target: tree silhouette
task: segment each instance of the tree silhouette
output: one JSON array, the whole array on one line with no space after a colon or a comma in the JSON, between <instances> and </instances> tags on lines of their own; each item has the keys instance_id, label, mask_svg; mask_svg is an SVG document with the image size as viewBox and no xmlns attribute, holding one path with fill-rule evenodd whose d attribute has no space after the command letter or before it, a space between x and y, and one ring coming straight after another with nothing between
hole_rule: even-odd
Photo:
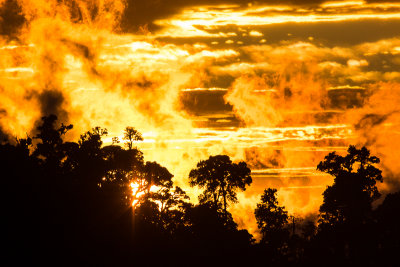
<instances>
[{"instance_id":1,"label":"tree silhouette","mask_svg":"<svg viewBox=\"0 0 400 267\"><path fill-rule=\"evenodd\" d=\"M68 146L68 153L67 158L64 163L72 168L71 175L85 181L92 186L96 186L100 183L102 178L106 176L107 168L106 160L102 148L103 143L102 138L108 134L108 130L99 127L95 127L81 135L77 143L70 143Z\"/></svg>"},{"instance_id":2,"label":"tree silhouette","mask_svg":"<svg viewBox=\"0 0 400 267\"><path fill-rule=\"evenodd\" d=\"M43 208L38 200L38 189L42 188L37 185L38 181L42 174L42 167L37 158L31 156L30 150L33 148L31 138L27 137L26 139L17 139L13 144L6 142L0 145L0 167L1 171L0 180L1 195L0 198L1 202L0 207L2 211L2 218L0 225L3 246L2 261L5 265L19 264L22 260L17 257L21 252L25 255L24 258L29 261L34 257L34 254L40 246L40 228L42 221L32 219L41 217Z\"/></svg>"},{"instance_id":3,"label":"tree silhouette","mask_svg":"<svg viewBox=\"0 0 400 267\"><path fill-rule=\"evenodd\" d=\"M370 151L364 147L356 150L355 146L349 146L347 156L341 156L333 152L327 155L324 160L318 164L317 169L335 176L333 185L327 187L323 194L324 200L320 208L320 222L322 227L327 226L332 226L345 223L352 223L365 221L371 212L371 203L380 197L376 184L377 181L383 182L381 170L377 169L374 165L380 162L379 158L370 155Z\"/></svg>"},{"instance_id":4,"label":"tree silhouette","mask_svg":"<svg viewBox=\"0 0 400 267\"><path fill-rule=\"evenodd\" d=\"M127 141L126 142L125 144L129 150L133 149L133 143L136 141L142 141L143 139L141 133L132 127L126 127L124 133L123 140Z\"/></svg>"},{"instance_id":5,"label":"tree silhouette","mask_svg":"<svg viewBox=\"0 0 400 267\"><path fill-rule=\"evenodd\" d=\"M45 262L63 258L71 262L76 261L94 264L120 265L132 262L132 253L136 261L144 255L147 260L156 253L162 258L168 257L176 251L189 252L188 260L199 254L207 255L211 251L220 256L221 249L234 254L250 248L253 239L246 230L239 230L230 213L226 211L227 201L236 200L235 188L243 189L251 182L250 172L245 163L234 164L228 159L227 169L224 178L218 197L219 205L211 202L195 206L189 203L186 193L178 187L173 187L172 174L156 162L144 162L142 152L133 147L133 138L128 139L127 147L119 146L115 139L112 145L103 146L102 138L107 134L107 130L97 127L82 134L77 142L65 142L64 135L73 127L58 123L56 116L43 117L37 127L35 138L17 139L15 143L0 142L0 165L3 171L1 182L2 190L2 209L5 215L4 226L6 244L12 245L6 251L14 263L17 256L23 254L28 261L35 259L39 262ZM137 206L132 207L133 196L131 187L136 187ZM225 209L223 214L220 207L224 205ZM236 181L241 176L244 181Z\"/></svg>"},{"instance_id":6,"label":"tree silhouette","mask_svg":"<svg viewBox=\"0 0 400 267\"><path fill-rule=\"evenodd\" d=\"M322 258L327 259L334 264L345 264L362 265L369 264L376 265L378 245L376 241L377 237L377 232L376 223L373 217L372 202L378 199L380 195L376 185L377 181L383 182L381 171L375 166L380 160L376 157L370 155L370 151L364 147L358 149L354 146L349 146L346 156L339 156L334 152L328 154L323 161L318 164L317 169L330 174L334 176L334 181L332 185L327 187L323 194L323 202L320 207L318 231L314 241L314 254ZM364 256L369 254L369 258Z\"/></svg>"},{"instance_id":7,"label":"tree silhouette","mask_svg":"<svg viewBox=\"0 0 400 267\"><path fill-rule=\"evenodd\" d=\"M400 227L399 229L400 221L400 191L388 194L385 199L383 203L376 209L375 214L375 219L377 222L377 226L379 230L377 251L379 252L379 259L388 266L396 266L398 263L398 254L400 250Z\"/></svg>"},{"instance_id":8,"label":"tree silhouette","mask_svg":"<svg viewBox=\"0 0 400 267\"><path fill-rule=\"evenodd\" d=\"M305 240L309 241L315 236L317 229L315 222L312 220L306 220L301 226L302 236Z\"/></svg>"},{"instance_id":9,"label":"tree silhouette","mask_svg":"<svg viewBox=\"0 0 400 267\"><path fill-rule=\"evenodd\" d=\"M151 194L150 198L155 201L159 202L159 209L162 214L166 213L172 209L175 209L182 205L183 205L187 202L185 201L191 199L187 195L185 191L180 188L181 187L176 186L174 190L172 192L171 188L166 187L162 188L156 192Z\"/></svg>"},{"instance_id":10,"label":"tree silhouette","mask_svg":"<svg viewBox=\"0 0 400 267\"><path fill-rule=\"evenodd\" d=\"M189 182L191 186L197 186L204 189L203 193L199 196L200 203L212 202L215 207L222 207L225 216L227 216L227 212L228 202L237 203L237 197L236 190L239 189L243 191L246 189L246 186L251 184L252 182L250 171L245 162L233 163L227 155L218 155L216 156L210 156L209 159L200 161L197 165L197 168L190 171L189 178Z\"/></svg>"},{"instance_id":11,"label":"tree silhouette","mask_svg":"<svg viewBox=\"0 0 400 267\"><path fill-rule=\"evenodd\" d=\"M56 126L57 116L53 115L41 118L42 124L37 127L38 134L33 138L38 141L34 151L33 156L39 158L44 165L48 168L55 168L60 167L61 163L65 157L65 144L62 138L67 132L73 128L72 124L65 126L63 123L58 129Z\"/></svg>"},{"instance_id":12,"label":"tree silhouette","mask_svg":"<svg viewBox=\"0 0 400 267\"><path fill-rule=\"evenodd\" d=\"M172 180L173 176L167 169L156 162L147 162L141 166L137 172L132 172L128 173L128 179L132 188L133 193L132 195L133 203L134 207L138 206L144 201L151 197L151 190L158 191L165 189L169 189L173 186Z\"/></svg>"},{"instance_id":13,"label":"tree silhouette","mask_svg":"<svg viewBox=\"0 0 400 267\"><path fill-rule=\"evenodd\" d=\"M364 147L360 149L350 146L345 156L329 153L316 169L334 175L334 183L325 190L319 216L319 226L315 226L313 217L301 223L291 224L287 211L277 202L276 189L265 189L254 212L263 239L257 244L247 230L240 230L227 209L228 205L237 201L236 190L244 190L252 181L246 163L232 163L228 156L220 155L199 162L189 175L190 186L198 186L203 189L198 206L191 204L185 192L173 183L173 176L167 169L156 162L145 162L142 152L132 145L142 136L131 127L127 127L126 145L119 145L115 137L111 145L104 146L102 140L108 130L97 127L82 134L77 142L66 142L64 137L73 126L59 123L55 115L42 118L33 132L34 136L11 141L5 140L0 142L1 194L1 207L4 218L1 223L6 265L16 265L21 254L30 263L53 262L62 258L72 263L81 262L97 265L124 265L141 262L162 264L177 251L181 252L178 258L183 264L197 256L201 264L228 265L235 266L242 262L248 265L299 266L329 265L336 266L397 266L400 246L399 215L400 193L390 193L374 211L371 204L380 197L376 182L383 180L381 172L375 165L380 161ZM158 262L154 262L154 255L158 256Z\"/></svg>"},{"instance_id":14,"label":"tree silhouette","mask_svg":"<svg viewBox=\"0 0 400 267\"><path fill-rule=\"evenodd\" d=\"M142 152L136 149L126 150L119 146L115 145L110 145L102 148L104 164L106 171L106 173L99 183L100 190L110 193L114 192L113 194L118 200L123 202L126 207L128 207L132 205L133 198L131 184L132 180L140 175L143 164L143 156Z\"/></svg>"},{"instance_id":15,"label":"tree silhouette","mask_svg":"<svg viewBox=\"0 0 400 267\"><path fill-rule=\"evenodd\" d=\"M169 172L167 168L163 167L159 164L156 162L146 162L143 169L146 193L149 193L150 191L151 186L163 187L170 188L172 187L172 181L173 175Z\"/></svg>"},{"instance_id":16,"label":"tree silhouette","mask_svg":"<svg viewBox=\"0 0 400 267\"><path fill-rule=\"evenodd\" d=\"M255 211L255 219L256 217L258 227L262 233L264 242L269 242L268 238L271 239L278 235L280 235L287 232L286 225L287 227L289 217L287 212L283 206L279 206L276 196L277 190L269 188L265 189L263 194L261 197L261 202L257 204Z\"/></svg>"},{"instance_id":17,"label":"tree silhouette","mask_svg":"<svg viewBox=\"0 0 400 267\"><path fill-rule=\"evenodd\" d=\"M290 232L288 222L289 217L287 212L283 206L279 206L276 196L277 190L275 189L269 188L265 189L261 197L261 202L258 203L254 212L258 227L262 235L262 238L259 245L260 250L259 254L260 260L265 264L272 265L285 266L287 263L289 251Z\"/></svg>"},{"instance_id":18,"label":"tree silhouette","mask_svg":"<svg viewBox=\"0 0 400 267\"><path fill-rule=\"evenodd\" d=\"M173 189L168 187L162 187L157 191L146 194L140 204L137 208L137 214L142 215L142 212L151 207L156 207L156 211L153 212L154 214L152 221L148 223L154 224L154 222L157 222L156 226L173 239L175 234L177 236L179 231L184 231L185 225L185 220L184 216L186 210L190 205L188 201L189 199L184 190L177 186ZM141 220L146 224L146 217L141 216ZM157 217L157 220L153 219Z\"/></svg>"}]
</instances>

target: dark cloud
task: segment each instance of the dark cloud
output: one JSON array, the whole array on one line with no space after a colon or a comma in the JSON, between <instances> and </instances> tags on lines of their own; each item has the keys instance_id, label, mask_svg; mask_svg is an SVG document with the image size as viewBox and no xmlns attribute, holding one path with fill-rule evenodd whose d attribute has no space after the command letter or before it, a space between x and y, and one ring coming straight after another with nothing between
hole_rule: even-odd
<instances>
[{"instance_id":1,"label":"dark cloud","mask_svg":"<svg viewBox=\"0 0 400 267\"><path fill-rule=\"evenodd\" d=\"M3 141L8 140L9 140L9 138L8 134L4 131L3 127L0 126L0 145ZM7 111L5 109L1 108L0 109L0 122L2 118L7 115Z\"/></svg>"},{"instance_id":2,"label":"dark cloud","mask_svg":"<svg viewBox=\"0 0 400 267\"><path fill-rule=\"evenodd\" d=\"M92 60L94 59L94 55L93 54L90 50L88 46L75 42L69 40L63 39L62 41L73 51L75 55L80 56L86 58L84 59Z\"/></svg>"},{"instance_id":3,"label":"dark cloud","mask_svg":"<svg viewBox=\"0 0 400 267\"><path fill-rule=\"evenodd\" d=\"M80 58L82 58L85 63L85 67L89 73L93 75L97 76L101 75L97 71L95 62L96 58L96 54L87 45L72 41L71 40L63 39L62 41L69 49L74 55Z\"/></svg>"},{"instance_id":4,"label":"dark cloud","mask_svg":"<svg viewBox=\"0 0 400 267\"><path fill-rule=\"evenodd\" d=\"M388 51L383 51L380 53L372 54L365 57L369 64L368 65L363 67L363 71L376 71L378 72L383 70L386 72L395 72L399 71L400 62L399 59L400 57L387 52ZM398 80L396 78L392 78L393 82L394 81Z\"/></svg>"},{"instance_id":5,"label":"dark cloud","mask_svg":"<svg viewBox=\"0 0 400 267\"><path fill-rule=\"evenodd\" d=\"M41 112L43 116L47 116L53 114L57 116L60 121L67 121L68 116L68 112L63 108L63 104L65 100L63 95L62 92L54 90L46 90L44 91L38 95L38 99L40 103Z\"/></svg>"},{"instance_id":6,"label":"dark cloud","mask_svg":"<svg viewBox=\"0 0 400 267\"><path fill-rule=\"evenodd\" d=\"M233 4L242 6L246 6L249 4L259 5L263 4L274 5L279 5L286 4L299 6L306 5L311 5L313 6L325 2L320 0L285 0L281 1L267 0L254 1L232 0L148 0L144 1L140 0L127 0L127 6L122 21L122 29L125 31L137 31L140 26L147 25L151 31L157 30L158 26L154 24L154 20L165 18L174 14L185 8L192 6L211 5L226 5Z\"/></svg>"},{"instance_id":7,"label":"dark cloud","mask_svg":"<svg viewBox=\"0 0 400 267\"><path fill-rule=\"evenodd\" d=\"M5 143L10 140L9 136L6 133L2 128L1 126L0 128L0 144Z\"/></svg>"},{"instance_id":8,"label":"dark cloud","mask_svg":"<svg viewBox=\"0 0 400 267\"><path fill-rule=\"evenodd\" d=\"M378 126L385 122L393 113L397 113L397 111L395 112L389 112L391 113L380 115L382 114L367 114L361 118L359 122L355 124L355 129L369 129L372 127Z\"/></svg>"},{"instance_id":9,"label":"dark cloud","mask_svg":"<svg viewBox=\"0 0 400 267\"><path fill-rule=\"evenodd\" d=\"M298 39L303 40L313 36L315 42L321 42L325 45L331 46L344 45L354 45L366 42L372 42L383 39L392 37L400 34L400 20L398 19L388 20L366 19L364 20L357 20L337 22L302 23L287 23L268 26L260 27L259 31L263 33L268 42L278 42L284 40L294 40Z\"/></svg>"},{"instance_id":10,"label":"dark cloud","mask_svg":"<svg viewBox=\"0 0 400 267\"><path fill-rule=\"evenodd\" d=\"M224 97L227 91L214 91L201 90L197 91L182 91L180 94L179 103L181 109L190 115L196 116L197 119L195 123L197 127L217 128L222 127L239 127L243 122L233 114L232 105L225 102Z\"/></svg>"},{"instance_id":11,"label":"dark cloud","mask_svg":"<svg viewBox=\"0 0 400 267\"><path fill-rule=\"evenodd\" d=\"M309 37L313 38L313 43L322 44L329 47L340 46L356 45L367 42L374 42L383 39L391 38L400 35L400 19L390 19L386 20L376 19L365 19L361 20L352 20L337 22L299 23L292 23L294 22L259 26L242 26L230 25L214 27L213 29L206 29L200 25L198 28L212 34L223 32L235 32L238 36L221 37L216 40L216 37L180 38L159 38L161 40L178 44L203 42L210 44L214 41L219 41L218 45L213 46L217 48L258 44L262 39L266 39L268 44L278 44L283 41L305 41L310 42ZM239 27L248 31L255 30L262 33L264 36L242 36L242 32L239 31ZM225 44L226 40L233 40L234 44ZM239 40L242 44L236 44Z\"/></svg>"},{"instance_id":12,"label":"dark cloud","mask_svg":"<svg viewBox=\"0 0 400 267\"><path fill-rule=\"evenodd\" d=\"M285 161L285 157L281 150L267 149L269 148L262 149L262 151L258 148L249 148L245 150L245 161L248 162L250 169L257 169L278 168L282 168ZM271 175L278 175L278 173L268 173ZM267 174L262 174L265 175Z\"/></svg>"},{"instance_id":13,"label":"dark cloud","mask_svg":"<svg viewBox=\"0 0 400 267\"><path fill-rule=\"evenodd\" d=\"M233 107L229 104L225 103L224 96L227 93L224 91L193 91L191 92L182 92L180 96L180 101L183 105L183 109L190 114L199 115L203 115L210 114L231 112Z\"/></svg>"},{"instance_id":14,"label":"dark cloud","mask_svg":"<svg viewBox=\"0 0 400 267\"><path fill-rule=\"evenodd\" d=\"M6 36L11 39L16 38L18 32L20 28L21 28L25 21L21 8L18 3L14 0L6 0L4 4L0 8L0 35Z\"/></svg>"},{"instance_id":15,"label":"dark cloud","mask_svg":"<svg viewBox=\"0 0 400 267\"><path fill-rule=\"evenodd\" d=\"M367 95L365 90L363 89L334 89L336 90L332 90L328 91L328 95L330 102L331 108L338 109L342 109L359 108L363 106L364 102L365 99Z\"/></svg>"},{"instance_id":16,"label":"dark cloud","mask_svg":"<svg viewBox=\"0 0 400 267\"><path fill-rule=\"evenodd\" d=\"M400 3L400 1L398 0L367 0L364 2L371 3Z\"/></svg>"}]
</instances>

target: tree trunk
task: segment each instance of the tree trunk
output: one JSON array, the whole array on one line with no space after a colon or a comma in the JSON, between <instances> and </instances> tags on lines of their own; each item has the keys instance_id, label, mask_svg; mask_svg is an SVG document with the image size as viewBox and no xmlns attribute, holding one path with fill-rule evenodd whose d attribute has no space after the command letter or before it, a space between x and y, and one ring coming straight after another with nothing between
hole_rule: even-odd
<instances>
[{"instance_id":1,"label":"tree trunk","mask_svg":"<svg viewBox=\"0 0 400 267\"><path fill-rule=\"evenodd\" d=\"M213 195L214 199L214 203L213 203L215 208L219 207L218 206L218 199L216 194L214 193Z\"/></svg>"},{"instance_id":2,"label":"tree trunk","mask_svg":"<svg viewBox=\"0 0 400 267\"><path fill-rule=\"evenodd\" d=\"M223 198L223 202L224 208L223 206L224 211L225 221L227 220L227 207L226 196L226 192L224 187L222 187Z\"/></svg>"}]
</instances>

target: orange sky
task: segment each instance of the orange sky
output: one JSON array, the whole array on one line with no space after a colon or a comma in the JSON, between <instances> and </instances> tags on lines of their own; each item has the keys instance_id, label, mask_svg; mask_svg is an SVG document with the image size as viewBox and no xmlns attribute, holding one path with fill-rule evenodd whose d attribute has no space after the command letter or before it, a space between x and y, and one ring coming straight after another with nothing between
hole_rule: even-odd
<instances>
[{"instance_id":1,"label":"orange sky","mask_svg":"<svg viewBox=\"0 0 400 267\"><path fill-rule=\"evenodd\" d=\"M175 176L175 182L189 192L194 202L198 191L187 184L188 171L200 160L216 154L227 154L235 160L245 160L253 170L253 186L239 196L240 203L230 209L240 225L255 233L253 210L263 189L270 186L277 188L280 201L292 212L301 215L316 211L323 200L321 194L332 178L315 171L316 164L330 151L344 152L348 144L367 145L381 160L386 180L381 189L390 190L398 184L399 169L400 75L400 1L280 1L281 5L273 5L274 1L245 2L241 1L131 1L91 0L84 1L28 0L1 0L0 8L0 134L23 136L31 131L41 116L55 112L61 120L74 124L74 130L70 138L75 139L83 132L95 126L107 127L109 134L108 143L114 135L120 137L125 126L132 126L143 133L144 141L137 144L148 160L154 160L167 167Z\"/></svg>"}]
</instances>

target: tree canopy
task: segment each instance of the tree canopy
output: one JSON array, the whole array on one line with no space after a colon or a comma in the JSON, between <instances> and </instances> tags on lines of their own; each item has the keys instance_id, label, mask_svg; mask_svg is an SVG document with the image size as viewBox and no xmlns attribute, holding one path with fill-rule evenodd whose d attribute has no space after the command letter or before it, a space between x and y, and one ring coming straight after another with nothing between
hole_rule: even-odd
<instances>
[{"instance_id":1,"label":"tree canopy","mask_svg":"<svg viewBox=\"0 0 400 267\"><path fill-rule=\"evenodd\" d=\"M288 213L283 206L280 206L276 197L277 189L267 188L269 189L265 189L261 197L261 202L257 204L254 214L257 222L258 227L263 235L263 239L267 240L274 235L282 233L284 229L288 222Z\"/></svg>"},{"instance_id":2,"label":"tree canopy","mask_svg":"<svg viewBox=\"0 0 400 267\"><path fill-rule=\"evenodd\" d=\"M400 244L399 217L400 197L399 192L388 194L382 204L376 203L377 207L374 211L371 204L380 197L376 182L383 182L381 171L376 166L379 162L378 158L370 155L369 149L350 146L345 156L330 152L318 166L318 170L334 175L334 183L325 190L319 214L311 215L308 220L297 219L291 226L288 219L292 217L277 200L277 189L269 188L265 189L254 212L262 238L257 243L246 229L239 229L247 225L238 216L227 211L228 204L238 202L237 191L246 189L252 182L250 171L245 162L233 163L228 156L220 155L199 162L189 175L190 186L198 186L203 190L196 205L189 202L189 198L183 189L175 185L169 170L156 162L145 162L142 151L132 145L140 135L132 129L128 131L133 134L125 140L126 144L120 145L116 137L110 145L103 145L103 137L107 135L107 129L96 127L82 134L76 142L64 140L73 126L59 123L55 115L41 118L34 132L34 137L18 138L14 141L5 140L0 143L1 195L3 242L5 246L2 260L6 265L33 264L53 263L63 258L66 264L80 262L92 265L111 265L115 266L131 264L162 265L173 255L182 264L191 264L196 257L196 263L226 266L230 265L307 266L321 265L344 266L396 266ZM314 223L319 215L319 225ZM295 229L295 222L301 225Z\"/></svg>"},{"instance_id":3,"label":"tree canopy","mask_svg":"<svg viewBox=\"0 0 400 267\"><path fill-rule=\"evenodd\" d=\"M240 190L244 191L248 185L252 184L251 172L246 163L245 162L233 163L229 157L225 155L218 155L216 156L211 156L206 160L202 160L197 164L197 168L190 171L189 178L189 182L191 186L197 186L205 190L203 192L199 197L200 204L201 203L211 202L215 207L222 208L225 214L227 213L227 209L229 202L233 203L237 203L237 195L236 190Z\"/></svg>"},{"instance_id":4,"label":"tree canopy","mask_svg":"<svg viewBox=\"0 0 400 267\"><path fill-rule=\"evenodd\" d=\"M125 145L128 149L129 150L133 149L133 143L136 141L142 141L143 139L143 138L140 132L138 132L135 128L131 127L126 127L124 133L123 140L126 140Z\"/></svg>"},{"instance_id":5,"label":"tree canopy","mask_svg":"<svg viewBox=\"0 0 400 267\"><path fill-rule=\"evenodd\" d=\"M324 200L320 208L321 216L320 222L324 225L333 225L356 221L365 220L370 215L372 202L381 196L376 185L377 181L382 182L383 180L381 172L375 165L380 162L379 158L370 155L370 151L364 147L358 149L354 146L348 146L347 155L343 156L338 155L334 152L328 154L323 161L318 164L317 169L335 176L333 185L327 187L323 194Z\"/></svg>"}]
</instances>

